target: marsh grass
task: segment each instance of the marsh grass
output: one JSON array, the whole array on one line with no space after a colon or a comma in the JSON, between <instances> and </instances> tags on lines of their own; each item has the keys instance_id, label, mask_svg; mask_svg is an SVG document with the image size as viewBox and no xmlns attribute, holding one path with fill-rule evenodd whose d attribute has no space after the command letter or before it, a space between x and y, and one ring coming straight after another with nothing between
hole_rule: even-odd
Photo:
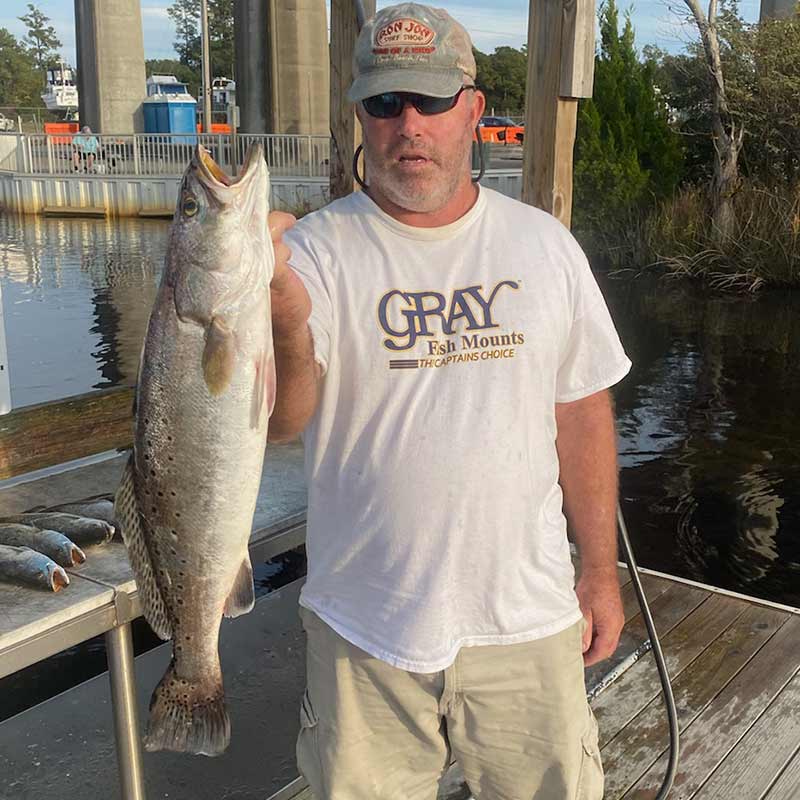
<instances>
[{"instance_id":1,"label":"marsh grass","mask_svg":"<svg viewBox=\"0 0 800 800\"><path fill-rule=\"evenodd\" d=\"M734 200L738 226L735 235L721 238L712 225L710 200L702 189L684 188L669 200L638 216L632 213L611 235L591 235L590 252L602 253L610 272L618 276L657 271L667 276L701 279L715 289L737 291L754 291L767 286L800 286L800 192L787 189L770 189L751 183L743 183Z\"/></svg>"}]
</instances>

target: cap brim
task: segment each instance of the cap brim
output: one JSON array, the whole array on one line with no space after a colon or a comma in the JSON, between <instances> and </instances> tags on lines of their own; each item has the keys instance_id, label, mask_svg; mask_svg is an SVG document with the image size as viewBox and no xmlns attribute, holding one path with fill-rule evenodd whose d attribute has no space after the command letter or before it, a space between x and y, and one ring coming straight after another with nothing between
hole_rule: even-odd
<instances>
[{"instance_id":1,"label":"cap brim","mask_svg":"<svg viewBox=\"0 0 800 800\"><path fill-rule=\"evenodd\" d=\"M363 73L353 81L347 95L350 102L357 102L369 97L389 92L410 92L436 97L451 97L457 93L464 84L464 73L458 69L430 71L405 68L399 69L388 69L384 68Z\"/></svg>"}]
</instances>

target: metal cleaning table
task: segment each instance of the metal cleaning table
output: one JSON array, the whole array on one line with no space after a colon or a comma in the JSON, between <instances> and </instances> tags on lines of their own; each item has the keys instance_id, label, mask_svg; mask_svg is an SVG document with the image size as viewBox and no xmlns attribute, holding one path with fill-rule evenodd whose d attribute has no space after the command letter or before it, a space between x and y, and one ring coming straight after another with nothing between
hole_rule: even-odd
<instances>
[{"instance_id":1,"label":"metal cleaning table","mask_svg":"<svg viewBox=\"0 0 800 800\"><path fill-rule=\"evenodd\" d=\"M81 567L69 569L70 585L57 594L0 583L0 678L101 634L105 635L122 800L145 800L135 692L131 622L142 614L137 589L123 543L115 540L110 543L86 548L87 560ZM250 543L252 561L266 560L302 544L305 538L305 487L302 475L302 449L298 444L271 449L265 468ZM0 492L0 513L12 513L41 502L53 503L108 490L116 484L124 459L118 458L89 469L91 485L84 484L83 494L76 495L75 476L57 475ZM102 475L98 489L97 472Z\"/></svg>"}]
</instances>

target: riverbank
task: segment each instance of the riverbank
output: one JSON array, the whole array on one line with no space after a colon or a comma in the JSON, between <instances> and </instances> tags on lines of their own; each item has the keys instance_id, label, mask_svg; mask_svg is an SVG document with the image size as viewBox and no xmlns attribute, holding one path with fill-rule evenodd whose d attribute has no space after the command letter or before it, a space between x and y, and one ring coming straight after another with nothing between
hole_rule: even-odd
<instances>
[{"instance_id":1,"label":"riverbank","mask_svg":"<svg viewBox=\"0 0 800 800\"><path fill-rule=\"evenodd\" d=\"M706 190L693 187L684 188L668 200L644 211L632 210L626 220L602 230L580 230L577 235L593 258L593 264L617 276L634 277L649 274L701 281L711 291L755 292L767 288L800 288L800 192L787 187L769 188L755 183L743 181L734 199L737 228L734 236L720 237L711 222L711 205Z\"/></svg>"}]
</instances>

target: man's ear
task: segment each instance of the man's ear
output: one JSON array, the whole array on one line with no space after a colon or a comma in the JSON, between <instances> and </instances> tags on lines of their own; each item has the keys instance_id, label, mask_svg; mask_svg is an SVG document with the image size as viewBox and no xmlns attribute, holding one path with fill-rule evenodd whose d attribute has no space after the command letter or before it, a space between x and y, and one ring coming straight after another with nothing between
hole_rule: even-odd
<instances>
[{"instance_id":1,"label":"man's ear","mask_svg":"<svg viewBox=\"0 0 800 800\"><path fill-rule=\"evenodd\" d=\"M485 96L481 90L476 89L473 93L474 96L472 112L472 127L477 126L478 122L483 115L486 105L486 100Z\"/></svg>"}]
</instances>

